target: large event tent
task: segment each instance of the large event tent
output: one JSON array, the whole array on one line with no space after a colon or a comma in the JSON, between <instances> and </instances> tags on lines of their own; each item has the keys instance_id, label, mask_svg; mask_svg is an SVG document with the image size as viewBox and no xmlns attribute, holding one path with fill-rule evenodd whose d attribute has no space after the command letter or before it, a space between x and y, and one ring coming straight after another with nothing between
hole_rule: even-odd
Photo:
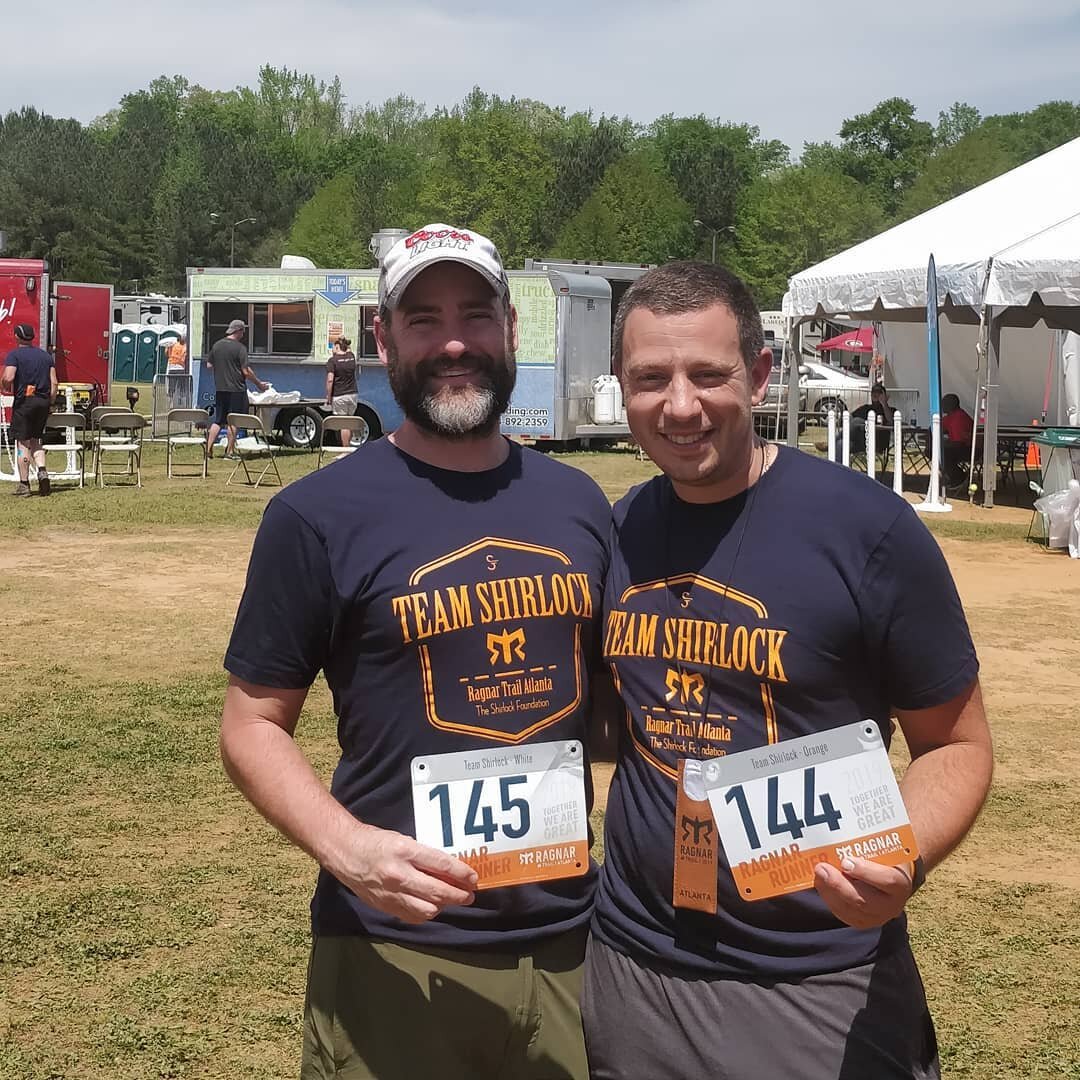
<instances>
[{"instance_id":1,"label":"large event tent","mask_svg":"<svg viewBox=\"0 0 1080 1080\"><path fill-rule=\"evenodd\" d=\"M919 322L925 319L927 262L932 253L936 260L940 309L951 322L984 325L986 338L978 381L986 390L985 478L994 477L1000 379L1042 379L1042 361L1036 369L1023 363L1001 368L1001 328L1030 327L1043 320L1050 328L1080 330L1080 139L1075 140L791 277L782 310L796 321L842 313L853 319L889 322ZM988 480L986 503L992 505L994 480Z\"/></svg>"}]
</instances>

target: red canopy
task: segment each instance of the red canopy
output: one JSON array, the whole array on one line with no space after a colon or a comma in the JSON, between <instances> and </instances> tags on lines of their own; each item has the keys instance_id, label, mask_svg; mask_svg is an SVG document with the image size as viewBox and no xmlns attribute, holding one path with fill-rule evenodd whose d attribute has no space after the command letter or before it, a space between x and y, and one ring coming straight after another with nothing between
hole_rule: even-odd
<instances>
[{"instance_id":1,"label":"red canopy","mask_svg":"<svg viewBox=\"0 0 1080 1080\"><path fill-rule=\"evenodd\" d=\"M856 353L873 353L874 332L872 326L867 326L859 329L849 331L824 341L817 345L818 351L836 349Z\"/></svg>"}]
</instances>

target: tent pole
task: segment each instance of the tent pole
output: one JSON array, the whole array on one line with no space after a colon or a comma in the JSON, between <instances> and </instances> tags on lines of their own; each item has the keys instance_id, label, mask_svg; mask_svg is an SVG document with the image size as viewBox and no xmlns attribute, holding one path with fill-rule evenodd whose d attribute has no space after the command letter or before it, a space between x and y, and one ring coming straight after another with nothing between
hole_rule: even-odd
<instances>
[{"instance_id":1,"label":"tent pole","mask_svg":"<svg viewBox=\"0 0 1080 1080\"><path fill-rule=\"evenodd\" d=\"M972 411L974 435L977 435L980 421L980 403L984 400L985 386L983 368L988 348L989 320L987 307L984 302L980 308L980 318L979 331L976 347L976 357L977 361L975 394ZM970 480L974 476L977 440L973 437L969 457L969 502L974 504L975 486Z\"/></svg>"},{"instance_id":2,"label":"tent pole","mask_svg":"<svg viewBox=\"0 0 1080 1080\"><path fill-rule=\"evenodd\" d=\"M797 449L799 436L800 380L802 324L789 317L786 325L785 353L788 363L786 374L787 382L787 445Z\"/></svg>"},{"instance_id":3,"label":"tent pole","mask_svg":"<svg viewBox=\"0 0 1080 1080\"><path fill-rule=\"evenodd\" d=\"M988 308L989 332L986 373L985 416L983 456L983 476L984 508L993 509L997 478L998 397L1000 374L1000 360L1001 326L997 311L993 308Z\"/></svg>"}]
</instances>

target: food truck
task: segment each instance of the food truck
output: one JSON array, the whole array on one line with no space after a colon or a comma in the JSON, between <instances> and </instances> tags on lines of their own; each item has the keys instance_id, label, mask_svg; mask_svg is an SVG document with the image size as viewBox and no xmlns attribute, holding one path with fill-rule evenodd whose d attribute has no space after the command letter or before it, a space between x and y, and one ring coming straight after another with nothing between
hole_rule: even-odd
<instances>
[{"instance_id":1,"label":"food truck","mask_svg":"<svg viewBox=\"0 0 1080 1080\"><path fill-rule=\"evenodd\" d=\"M366 423L365 438L375 438L396 427L402 418L377 353L373 325L377 310L378 270L327 270L292 266L262 269L192 267L188 271L188 319L194 401L201 408L214 401L213 375L203 361L213 343L224 335L230 320L241 319L249 327L245 338L251 366L263 381L298 400L281 405L269 423L287 446L313 446L321 436L321 419L329 412L325 405L326 364L333 341L342 336L349 338L358 362L358 414ZM518 313L517 385L501 424L503 433L554 446L585 445L627 437L628 429L623 421L596 424L594 414L595 385L600 376L610 376L611 282L597 273L576 273L572 264L508 272L511 299Z\"/></svg>"}]
</instances>

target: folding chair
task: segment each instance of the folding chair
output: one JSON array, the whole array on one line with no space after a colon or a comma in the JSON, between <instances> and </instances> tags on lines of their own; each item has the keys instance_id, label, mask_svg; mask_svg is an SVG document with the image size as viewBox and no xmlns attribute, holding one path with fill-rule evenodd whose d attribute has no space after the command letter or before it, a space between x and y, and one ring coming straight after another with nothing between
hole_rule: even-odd
<instances>
[{"instance_id":1,"label":"folding chair","mask_svg":"<svg viewBox=\"0 0 1080 1080\"><path fill-rule=\"evenodd\" d=\"M167 466L167 478L173 478L175 468L201 468L201 477L206 478L208 474L208 457L206 453L206 435L197 433L196 424L209 422L209 415L205 410L188 408L170 409L166 416ZM180 446L199 446L201 450L201 462L195 463L186 461L174 463L174 450ZM183 425L183 429L177 433L173 431L173 424ZM194 473L178 473L174 475L182 476L197 475Z\"/></svg>"},{"instance_id":2,"label":"folding chair","mask_svg":"<svg viewBox=\"0 0 1080 1080\"><path fill-rule=\"evenodd\" d=\"M146 419L143 415L132 412L118 412L105 417L106 423L102 425L119 433L116 437L99 438L95 446L95 458L94 465L98 486L105 487L105 476L136 475L136 486L141 488L141 453ZM113 472L106 474L104 467L106 454L124 456L126 468L123 473Z\"/></svg>"},{"instance_id":3,"label":"folding chair","mask_svg":"<svg viewBox=\"0 0 1080 1080\"><path fill-rule=\"evenodd\" d=\"M363 418L356 416L333 415L325 418L322 423L323 438L320 443L317 469L322 467L324 454L335 455L347 454L353 452L360 443L343 446L339 443L325 446L325 433L330 432L350 431L354 436L361 435L367 425Z\"/></svg>"},{"instance_id":4,"label":"folding chair","mask_svg":"<svg viewBox=\"0 0 1080 1080\"><path fill-rule=\"evenodd\" d=\"M65 433L65 441L61 442L43 443L42 448L46 453L73 453L77 456L79 474L78 479L80 488L84 487L85 471L85 443L82 437L86 422L83 414L75 412L50 413L46 423L46 432L56 429ZM71 441L67 441L66 437L68 430L73 433ZM61 474L61 478L69 478Z\"/></svg>"},{"instance_id":5,"label":"folding chair","mask_svg":"<svg viewBox=\"0 0 1080 1080\"><path fill-rule=\"evenodd\" d=\"M103 426L101 422L104 417L114 414L127 415L131 410L120 406L104 405L92 407L89 416L89 435L92 440L96 441L103 436ZM105 438L111 438L115 441L123 441L125 436L104 435ZM104 425L104 429L108 429L108 425Z\"/></svg>"},{"instance_id":6,"label":"folding chair","mask_svg":"<svg viewBox=\"0 0 1080 1080\"><path fill-rule=\"evenodd\" d=\"M242 469L245 475L245 483L257 487L267 473L272 469L279 485L283 484L275 459L275 449L269 440L268 434L261 417L253 414L244 414L232 413L227 416L227 425L246 430L247 436L236 438L235 447L239 460L226 481L226 485L231 484L237 472ZM247 465L247 457L266 453L268 460L256 479L252 482L252 474Z\"/></svg>"}]
</instances>

